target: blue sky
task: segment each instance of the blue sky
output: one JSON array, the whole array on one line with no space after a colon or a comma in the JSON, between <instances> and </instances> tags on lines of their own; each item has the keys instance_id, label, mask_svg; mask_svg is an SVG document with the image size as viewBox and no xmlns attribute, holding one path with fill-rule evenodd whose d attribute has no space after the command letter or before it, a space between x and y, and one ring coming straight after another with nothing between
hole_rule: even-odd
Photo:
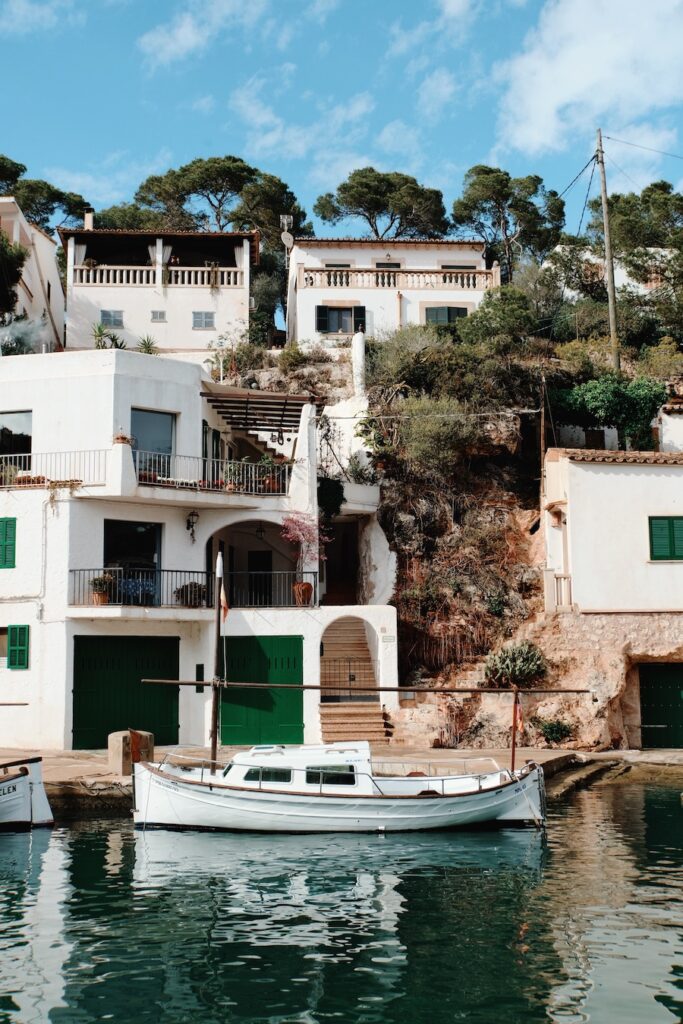
<instances>
[{"instance_id":1,"label":"blue sky","mask_svg":"<svg viewBox=\"0 0 683 1024\"><path fill-rule=\"evenodd\" d=\"M562 191L593 152L596 125L608 135L675 153L681 152L683 0L561 0L242 0L0 0L0 38L4 81L14 82L15 101L3 104L0 150L28 165L28 174L80 192L98 208L130 198L142 178L201 156L231 153L286 180L309 212L317 195L333 188L354 168L368 165L411 173L424 183L443 189L447 210L460 191L464 172L476 162L494 163L516 174L541 173L548 186ZM626 192L663 176L681 188L683 162L606 141L609 187ZM576 230L588 181L584 179L568 196L568 230Z\"/></svg>"}]
</instances>

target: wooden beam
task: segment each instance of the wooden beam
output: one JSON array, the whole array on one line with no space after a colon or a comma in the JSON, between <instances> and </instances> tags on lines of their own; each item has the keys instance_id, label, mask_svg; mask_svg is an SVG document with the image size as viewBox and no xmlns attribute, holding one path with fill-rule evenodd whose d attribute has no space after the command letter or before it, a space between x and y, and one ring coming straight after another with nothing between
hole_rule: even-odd
<instances>
[{"instance_id":1,"label":"wooden beam","mask_svg":"<svg viewBox=\"0 0 683 1024\"><path fill-rule=\"evenodd\" d=\"M352 686L353 692L371 693L382 692L447 694L484 693L503 695L514 695L514 690L488 687L443 688L382 686ZM234 688L289 689L327 691L334 692L335 689L346 689L350 687L341 685L334 687L329 685L299 684L276 684L247 682L247 683L220 681L215 684L225 689ZM592 693L591 689L564 689L531 688L520 690L520 694L565 694ZM196 680L142 679L142 683L188 686L203 685Z\"/></svg>"}]
</instances>

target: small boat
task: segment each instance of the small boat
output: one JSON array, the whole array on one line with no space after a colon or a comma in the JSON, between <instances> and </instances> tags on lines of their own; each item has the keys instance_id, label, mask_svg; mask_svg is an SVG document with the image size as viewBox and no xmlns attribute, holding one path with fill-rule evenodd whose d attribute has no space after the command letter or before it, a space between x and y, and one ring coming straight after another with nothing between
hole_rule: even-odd
<instances>
[{"instance_id":1,"label":"small boat","mask_svg":"<svg viewBox=\"0 0 683 1024\"><path fill-rule=\"evenodd\" d=\"M214 763L169 754L160 764L142 763L134 765L134 821L136 828L153 828L300 833L383 832L442 829L488 825L541 827L545 822L545 794L542 768L532 761L517 771L502 769L490 758L482 771L469 770L466 760L460 773L446 774L443 765L403 764L401 773L385 762L373 765L368 741L297 746L261 745L236 754L224 768L216 768Z\"/></svg>"},{"instance_id":2,"label":"small boat","mask_svg":"<svg viewBox=\"0 0 683 1024\"><path fill-rule=\"evenodd\" d=\"M10 761L0 762L0 831L25 831L35 828L54 825L54 821L42 780L42 758L38 756Z\"/></svg>"}]
</instances>

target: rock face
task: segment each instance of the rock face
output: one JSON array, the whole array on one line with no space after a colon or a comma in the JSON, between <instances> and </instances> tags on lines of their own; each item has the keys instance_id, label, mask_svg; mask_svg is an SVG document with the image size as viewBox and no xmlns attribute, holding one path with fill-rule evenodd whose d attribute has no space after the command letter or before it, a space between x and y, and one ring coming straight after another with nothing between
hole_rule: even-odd
<instances>
[{"instance_id":1,"label":"rock face","mask_svg":"<svg viewBox=\"0 0 683 1024\"><path fill-rule=\"evenodd\" d=\"M551 666L547 685L558 690L550 695L522 695L524 725L519 742L525 745L548 746L533 720L562 720L573 727L572 738L560 745L568 750L574 748L600 750L637 748L641 747L639 682L638 663L683 662L683 612L634 614L553 614L525 623L514 635L514 641L530 640L542 649ZM423 694L423 701L408 702L392 715L395 742L480 748L509 745L511 732L511 695L503 693L460 696ZM461 672L447 682L449 686L476 686L482 677L476 668ZM588 693L566 693L570 689L586 689Z\"/></svg>"}]
</instances>

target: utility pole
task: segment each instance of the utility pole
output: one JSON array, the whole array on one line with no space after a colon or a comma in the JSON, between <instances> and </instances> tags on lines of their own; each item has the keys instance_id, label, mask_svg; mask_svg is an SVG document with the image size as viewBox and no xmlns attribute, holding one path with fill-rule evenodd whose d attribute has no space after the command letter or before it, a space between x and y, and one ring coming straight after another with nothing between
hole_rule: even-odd
<instances>
[{"instance_id":1,"label":"utility pole","mask_svg":"<svg viewBox=\"0 0 683 1024\"><path fill-rule=\"evenodd\" d=\"M616 302L613 259L610 233L606 179L601 130L597 128L597 145L596 156L600 174L604 234L605 252L605 260L607 276L608 307L610 332L612 367L617 373L620 369L620 351L617 331Z\"/></svg>"}]
</instances>

